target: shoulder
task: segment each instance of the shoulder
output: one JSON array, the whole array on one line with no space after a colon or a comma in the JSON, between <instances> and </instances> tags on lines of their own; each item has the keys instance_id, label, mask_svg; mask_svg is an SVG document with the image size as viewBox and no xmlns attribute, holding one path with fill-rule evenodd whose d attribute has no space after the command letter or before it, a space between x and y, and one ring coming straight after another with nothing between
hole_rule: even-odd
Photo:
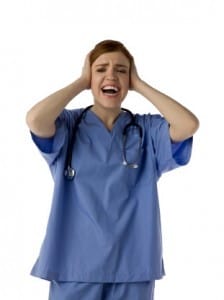
<instances>
[{"instance_id":1,"label":"shoulder","mask_svg":"<svg viewBox=\"0 0 224 300\"><path fill-rule=\"evenodd\" d=\"M62 126L60 125L64 124L68 126L73 126L75 122L83 110L83 108L73 109L67 109L65 108L60 114L57 119L56 121L56 125L58 126Z\"/></svg>"},{"instance_id":2,"label":"shoulder","mask_svg":"<svg viewBox=\"0 0 224 300\"><path fill-rule=\"evenodd\" d=\"M150 113L146 114L137 114L133 115L135 116L136 123L137 121L138 123L146 128L159 128L159 127L164 125L168 125L167 122L163 116L159 114L153 114Z\"/></svg>"},{"instance_id":3,"label":"shoulder","mask_svg":"<svg viewBox=\"0 0 224 300\"><path fill-rule=\"evenodd\" d=\"M59 116L59 118L63 120L64 118L64 120L72 118L77 118L80 114L82 112L83 108L73 109L65 109L67 108L63 109L63 110Z\"/></svg>"}]
</instances>

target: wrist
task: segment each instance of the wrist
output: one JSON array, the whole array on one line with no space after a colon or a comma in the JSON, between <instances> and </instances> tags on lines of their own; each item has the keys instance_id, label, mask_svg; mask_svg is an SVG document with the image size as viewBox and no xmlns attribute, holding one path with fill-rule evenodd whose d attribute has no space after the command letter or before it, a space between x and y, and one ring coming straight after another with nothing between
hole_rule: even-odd
<instances>
[{"instance_id":1,"label":"wrist","mask_svg":"<svg viewBox=\"0 0 224 300\"><path fill-rule=\"evenodd\" d=\"M146 84L144 81L139 78L133 83L132 88L133 90L139 93L141 93L144 88Z\"/></svg>"},{"instance_id":2,"label":"wrist","mask_svg":"<svg viewBox=\"0 0 224 300\"><path fill-rule=\"evenodd\" d=\"M89 89L90 87L90 82L87 78L81 77L80 77L74 82L79 85L80 91L80 92L86 89Z\"/></svg>"}]
</instances>

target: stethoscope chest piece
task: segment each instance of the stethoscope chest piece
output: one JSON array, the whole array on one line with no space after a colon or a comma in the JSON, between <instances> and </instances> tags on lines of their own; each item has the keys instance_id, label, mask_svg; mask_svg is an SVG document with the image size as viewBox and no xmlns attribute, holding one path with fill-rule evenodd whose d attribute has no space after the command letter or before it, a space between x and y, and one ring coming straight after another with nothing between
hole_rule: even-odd
<instances>
[{"instance_id":1,"label":"stethoscope chest piece","mask_svg":"<svg viewBox=\"0 0 224 300\"><path fill-rule=\"evenodd\" d=\"M123 165L133 169L136 169L140 166L136 163L128 163L125 159L124 157L123 164Z\"/></svg>"},{"instance_id":2,"label":"stethoscope chest piece","mask_svg":"<svg viewBox=\"0 0 224 300\"><path fill-rule=\"evenodd\" d=\"M64 175L67 180L73 180L76 174L75 170L70 166L67 166L67 167L64 172Z\"/></svg>"}]
</instances>

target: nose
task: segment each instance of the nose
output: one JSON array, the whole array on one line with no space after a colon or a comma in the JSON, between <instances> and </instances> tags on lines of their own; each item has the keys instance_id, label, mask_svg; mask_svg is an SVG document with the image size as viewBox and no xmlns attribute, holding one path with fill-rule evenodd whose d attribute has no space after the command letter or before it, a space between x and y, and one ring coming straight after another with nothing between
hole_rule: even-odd
<instances>
[{"instance_id":1,"label":"nose","mask_svg":"<svg viewBox=\"0 0 224 300\"><path fill-rule=\"evenodd\" d=\"M106 77L108 80L117 80L117 78L115 70L112 68L108 68L107 72Z\"/></svg>"}]
</instances>

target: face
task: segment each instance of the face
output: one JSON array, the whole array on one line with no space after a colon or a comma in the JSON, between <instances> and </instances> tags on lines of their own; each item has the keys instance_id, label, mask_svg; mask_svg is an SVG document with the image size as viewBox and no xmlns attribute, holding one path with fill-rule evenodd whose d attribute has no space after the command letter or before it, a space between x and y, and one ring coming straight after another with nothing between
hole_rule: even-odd
<instances>
[{"instance_id":1,"label":"face","mask_svg":"<svg viewBox=\"0 0 224 300\"><path fill-rule=\"evenodd\" d=\"M91 69L91 87L94 98L95 106L100 106L104 108L120 108L122 102L126 96L128 92L129 88L129 77L130 63L127 57L121 52L110 52L100 55L93 63Z\"/></svg>"}]
</instances>

